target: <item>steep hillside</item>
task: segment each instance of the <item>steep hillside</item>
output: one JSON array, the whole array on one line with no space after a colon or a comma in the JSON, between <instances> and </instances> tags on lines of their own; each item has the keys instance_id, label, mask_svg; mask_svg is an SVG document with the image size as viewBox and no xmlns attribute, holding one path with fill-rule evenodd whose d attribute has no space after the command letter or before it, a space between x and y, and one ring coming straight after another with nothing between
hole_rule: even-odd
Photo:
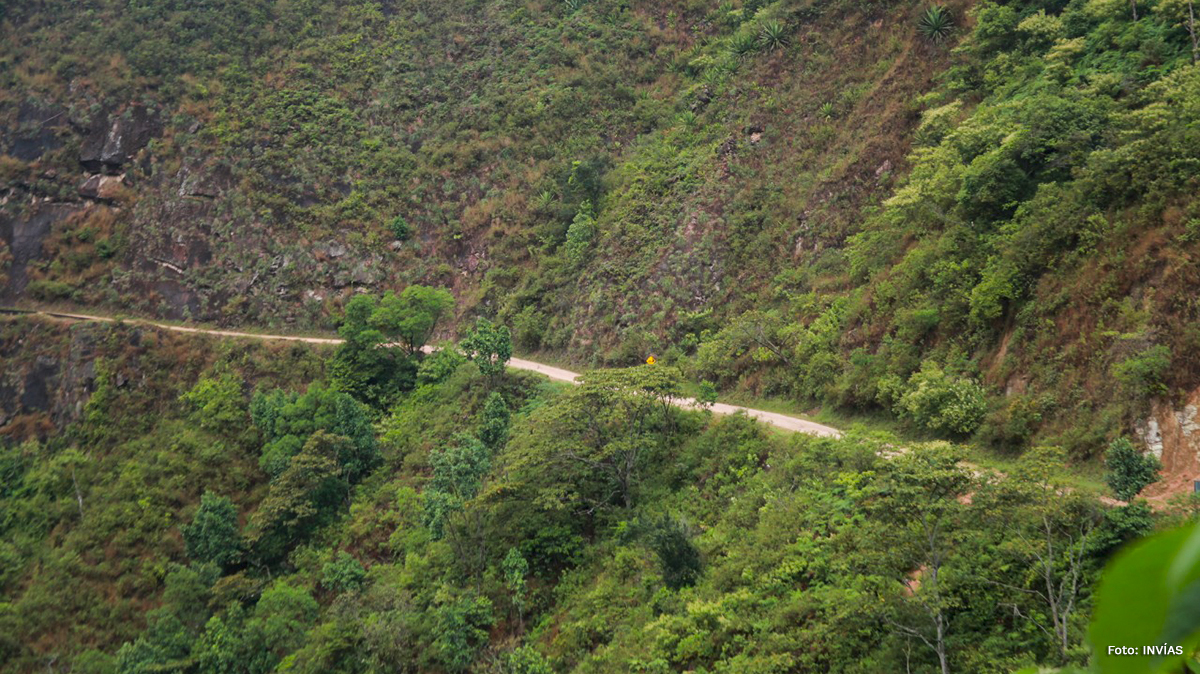
<instances>
[{"instance_id":1,"label":"steep hillside","mask_svg":"<svg viewBox=\"0 0 1200 674\"><path fill-rule=\"evenodd\" d=\"M1040 0L949 4L930 22L925 3L804 0L725 2L276 2L232 0L195 7L165 0L138 2L8 4L0 66L4 195L0 213L6 296L19 301L64 302L225 323L328 327L351 294L422 283L453 289L461 318L484 314L512 326L518 347L592 364L631 364L653 353L727 389L898 416L916 430L1019 450L1039 442L1063 446L1074 460L1090 459L1117 436L1134 433L1190 467L1191 433L1160 435L1170 416L1189 429L1196 414L1182 401L1200 385L1200 316L1188 290L1196 284L1200 94L1195 28L1188 1Z\"/></svg>"},{"instance_id":2,"label":"steep hillside","mask_svg":"<svg viewBox=\"0 0 1200 674\"><path fill-rule=\"evenodd\" d=\"M946 49L925 45L911 27L918 5L796 3L701 6L625 3L265 3L246 0L184 10L169 3L96 3L82 12L74 2L12 8L5 22L3 118L8 129L5 218L10 296L119 306L165 316L328 324L329 314L357 287L395 287L416 281L449 285L483 312L525 316L527 344L559 349L589 345L592 332L611 348L633 324L669 340L678 314L722 305L736 292L746 307L777 272L758 258L794 248L802 222L816 231L806 247L840 245L861 207L873 203L901 165L918 109L912 102L947 64ZM594 213L603 248L587 255L565 239L579 212ZM664 293L659 308L631 311L636 288ZM772 227L761 227L767 206L795 211ZM778 43L758 44L765 25L778 28ZM741 234L731 236L724 223L737 220ZM686 265L688 257L708 257L706 265Z\"/></svg>"},{"instance_id":3,"label":"steep hillside","mask_svg":"<svg viewBox=\"0 0 1200 674\"><path fill-rule=\"evenodd\" d=\"M1003 474L961 464L962 450L947 443L905 443L886 435L826 438L772 434L749 418L680 410L666 402L682 385L677 370L659 365L589 372L579 387L556 386L521 372L491 373L449 350L417 360L418 381L385 410L371 409L325 384L336 379L340 357L311 344L266 345L115 324L66 325L21 317L0 321L0 409L24 409L0 443L0 672L53 671L98 674L267 674L271 672L546 674L553 672L1012 672L1024 666L1082 664L1089 658L1083 638L1099 568L1120 545L1156 526L1145 502L1110 509L1063 474L1056 450L1031 451ZM1061 586L1050 605L1038 595L1046 576ZM1045 567L1042 545L1071 551ZM1047 614L1060 621L1054 631L1038 629Z\"/></svg>"}]
</instances>

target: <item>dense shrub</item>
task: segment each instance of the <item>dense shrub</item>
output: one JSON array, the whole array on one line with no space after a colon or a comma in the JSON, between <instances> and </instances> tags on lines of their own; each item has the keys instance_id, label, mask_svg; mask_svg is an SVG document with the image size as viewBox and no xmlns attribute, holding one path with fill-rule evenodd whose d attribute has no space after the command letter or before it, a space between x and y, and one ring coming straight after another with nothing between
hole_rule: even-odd
<instances>
[{"instance_id":1,"label":"dense shrub","mask_svg":"<svg viewBox=\"0 0 1200 674\"><path fill-rule=\"evenodd\" d=\"M676 518L663 517L648 525L646 534L647 542L658 557L665 585L674 591L696 584L702 570L702 562L699 550L691 540L692 536L686 523Z\"/></svg>"},{"instance_id":2,"label":"dense shrub","mask_svg":"<svg viewBox=\"0 0 1200 674\"><path fill-rule=\"evenodd\" d=\"M228 567L238 562L242 558L243 546L236 508L230 499L205 491L200 504L191 522L183 527L183 535L188 555L193 560L203 563L212 563L222 567Z\"/></svg>"},{"instance_id":3,"label":"dense shrub","mask_svg":"<svg viewBox=\"0 0 1200 674\"><path fill-rule=\"evenodd\" d=\"M325 588L337 592L345 592L357 589L361 586L366 576L366 571L358 560L345 551L340 551L334 559L324 564L322 568L321 585Z\"/></svg>"},{"instance_id":4,"label":"dense shrub","mask_svg":"<svg viewBox=\"0 0 1200 674\"><path fill-rule=\"evenodd\" d=\"M406 219L402 215L398 215L393 218L389 224L389 230L395 239L401 241L406 241L412 236L412 230Z\"/></svg>"},{"instance_id":5,"label":"dense shrub","mask_svg":"<svg viewBox=\"0 0 1200 674\"><path fill-rule=\"evenodd\" d=\"M1168 346L1156 345L1113 365L1112 375L1133 394L1140 397L1165 393L1164 379L1171 364L1171 352Z\"/></svg>"},{"instance_id":6,"label":"dense shrub","mask_svg":"<svg viewBox=\"0 0 1200 674\"><path fill-rule=\"evenodd\" d=\"M201 378L191 390L182 396L182 400L192 408L194 417L202 428L215 431L237 432L243 428L249 419L247 402L242 390L242 380L232 373L225 373L217 376Z\"/></svg>"},{"instance_id":7,"label":"dense shrub","mask_svg":"<svg viewBox=\"0 0 1200 674\"><path fill-rule=\"evenodd\" d=\"M273 477L278 476L288 467L288 463L314 434L322 431L346 440L339 453L338 462L347 479L353 482L360 479L380 462L376 440L365 407L346 394L314 384L303 394L287 393L277 389L268 393L256 392L250 406L251 418L265 440L261 453L260 464L265 472Z\"/></svg>"},{"instance_id":8,"label":"dense shrub","mask_svg":"<svg viewBox=\"0 0 1200 674\"><path fill-rule=\"evenodd\" d=\"M920 370L909 378L905 392L901 394L896 405L897 413L922 427L935 432L962 436L969 435L978 427L986 411L985 391L978 384L969 379L948 374L932 361L926 361Z\"/></svg>"},{"instance_id":9,"label":"dense shrub","mask_svg":"<svg viewBox=\"0 0 1200 674\"><path fill-rule=\"evenodd\" d=\"M1106 466L1105 481L1117 497L1126 501L1131 500L1147 486L1158 480L1158 472L1161 468L1161 463L1154 456L1138 452L1127 438L1119 438L1111 443L1104 457Z\"/></svg>"},{"instance_id":10,"label":"dense shrub","mask_svg":"<svg viewBox=\"0 0 1200 674\"><path fill-rule=\"evenodd\" d=\"M62 300L70 298L74 291L74 288L65 282L50 280L33 280L28 283L25 290L27 294L35 299L45 301L53 301Z\"/></svg>"}]
</instances>

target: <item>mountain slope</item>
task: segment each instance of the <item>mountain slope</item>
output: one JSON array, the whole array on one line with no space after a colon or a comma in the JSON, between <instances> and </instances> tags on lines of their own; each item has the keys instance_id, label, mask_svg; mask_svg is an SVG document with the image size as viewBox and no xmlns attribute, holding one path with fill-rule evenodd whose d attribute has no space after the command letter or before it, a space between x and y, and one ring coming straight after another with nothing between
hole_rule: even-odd
<instances>
[{"instance_id":1,"label":"mountain slope","mask_svg":"<svg viewBox=\"0 0 1200 674\"><path fill-rule=\"evenodd\" d=\"M921 32L922 3L792 1L716 3L265 2L234 0L193 8L162 0L134 5L96 1L75 12L71 3L13 6L6 11L0 118L7 129L3 175L8 184L0 219L9 298L61 301L224 322L327 326L352 294L422 282L454 289L462 318L483 314L511 325L521 349L550 351L577 362L631 364L652 352L722 386L859 411L883 410L924 431L1018 449L1040 442L1065 446L1074 459L1089 459L1120 434L1142 433L1151 448L1168 416L1194 417L1182 400L1197 388L1198 310L1187 298L1196 278L1197 73L1186 0L1165 0L1142 7L1107 0L950 4L947 39ZM1190 452L1191 438L1168 434L1166 452ZM930 405L915 399L929 390L958 392Z\"/></svg>"}]
</instances>

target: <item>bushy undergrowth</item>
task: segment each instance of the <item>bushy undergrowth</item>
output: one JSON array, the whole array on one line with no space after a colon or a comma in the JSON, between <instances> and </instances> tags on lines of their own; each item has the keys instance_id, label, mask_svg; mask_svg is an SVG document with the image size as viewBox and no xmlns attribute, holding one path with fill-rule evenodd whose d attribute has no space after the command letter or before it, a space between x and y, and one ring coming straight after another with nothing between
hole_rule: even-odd
<instances>
[{"instance_id":1,"label":"bushy undergrowth","mask_svg":"<svg viewBox=\"0 0 1200 674\"><path fill-rule=\"evenodd\" d=\"M1057 449L1031 451L1000 477L961 463L962 449L945 443L901 443L894 437L819 438L773 434L743 415L722 418L670 406L680 387L678 370L661 366L588 372L579 387L555 387L523 374L486 375L465 359L445 376L399 395L365 437L356 403L318 385L321 369L253 347L206 353L198 338L148 333L134 354L121 355L130 328L96 327L110 371L139 375L89 403L93 412L65 431L37 441L1 444L0 641L7 672L44 672L47 660L74 671L316 672L411 671L546 673L644 670L873 672L936 667L940 656L957 671L1007 672L1026 665L1076 664L1086 659L1082 632L1098 567L1119 545L1153 526L1144 503L1106 510L1090 495L1066 485ZM969 382L926 366L916 387L931 418L960 420L958 392ZM281 473L260 463L294 435ZM147 421L133 401L157 393L158 413ZM1029 615L1052 615L1063 632L1043 632ZM1054 583L1053 603L1040 598L1046 576ZM1046 564L1047 549L1071 551Z\"/></svg>"}]
</instances>

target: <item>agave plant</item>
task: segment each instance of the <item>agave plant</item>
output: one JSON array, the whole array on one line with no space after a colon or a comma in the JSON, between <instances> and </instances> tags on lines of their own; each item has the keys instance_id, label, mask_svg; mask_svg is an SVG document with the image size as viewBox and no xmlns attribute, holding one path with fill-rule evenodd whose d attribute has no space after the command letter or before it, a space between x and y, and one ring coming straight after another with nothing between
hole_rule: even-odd
<instances>
[{"instance_id":1,"label":"agave plant","mask_svg":"<svg viewBox=\"0 0 1200 674\"><path fill-rule=\"evenodd\" d=\"M780 49L786 46L788 40L784 26L777 21L773 20L764 23L760 30L759 37L759 42L762 47L769 50L775 50Z\"/></svg>"},{"instance_id":2,"label":"agave plant","mask_svg":"<svg viewBox=\"0 0 1200 674\"><path fill-rule=\"evenodd\" d=\"M746 58L757 52L760 47L757 36L751 33L743 33L735 35L730 44L730 52L736 57L742 59Z\"/></svg>"},{"instance_id":3,"label":"agave plant","mask_svg":"<svg viewBox=\"0 0 1200 674\"><path fill-rule=\"evenodd\" d=\"M542 191L535 199L534 204L535 208L540 211L544 211L548 210L555 200L555 195L549 190Z\"/></svg>"},{"instance_id":4,"label":"agave plant","mask_svg":"<svg viewBox=\"0 0 1200 674\"><path fill-rule=\"evenodd\" d=\"M950 34L954 27L953 20L949 12L944 6L934 5L927 8L918 22L918 30L925 38L936 44L944 41Z\"/></svg>"},{"instance_id":5,"label":"agave plant","mask_svg":"<svg viewBox=\"0 0 1200 674\"><path fill-rule=\"evenodd\" d=\"M698 117L693 111L687 110L677 114L676 121L685 129L690 130L694 130L698 123Z\"/></svg>"},{"instance_id":6,"label":"agave plant","mask_svg":"<svg viewBox=\"0 0 1200 674\"><path fill-rule=\"evenodd\" d=\"M723 68L713 66L705 70L701 77L701 82L708 88L710 92L717 90L724 84L727 78L727 73Z\"/></svg>"},{"instance_id":7,"label":"agave plant","mask_svg":"<svg viewBox=\"0 0 1200 674\"><path fill-rule=\"evenodd\" d=\"M572 14L581 8L584 3L584 0L563 0L564 8L567 14Z\"/></svg>"},{"instance_id":8,"label":"agave plant","mask_svg":"<svg viewBox=\"0 0 1200 674\"><path fill-rule=\"evenodd\" d=\"M827 101L821 105L818 111L820 117L825 120L829 120L833 118L835 114L835 108L832 102Z\"/></svg>"}]
</instances>

